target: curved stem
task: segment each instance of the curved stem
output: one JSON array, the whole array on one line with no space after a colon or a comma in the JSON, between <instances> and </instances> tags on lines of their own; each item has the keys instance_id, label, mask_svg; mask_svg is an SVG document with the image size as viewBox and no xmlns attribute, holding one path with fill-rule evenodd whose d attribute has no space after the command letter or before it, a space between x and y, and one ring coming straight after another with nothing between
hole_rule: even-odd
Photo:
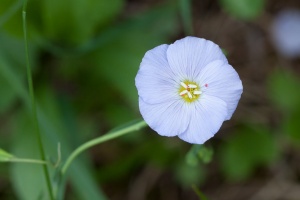
<instances>
[{"instance_id":1,"label":"curved stem","mask_svg":"<svg viewBox=\"0 0 300 200\"><path fill-rule=\"evenodd\" d=\"M130 132L136 131L148 125L146 123L145 121L141 121L125 128L121 129L117 131L112 131L104 135L89 141L83 144L73 151L73 152L68 158L62 168L62 170L61 172L63 176L72 162L80 153L96 145L104 142L121 136L126 134Z\"/></svg>"}]
</instances>

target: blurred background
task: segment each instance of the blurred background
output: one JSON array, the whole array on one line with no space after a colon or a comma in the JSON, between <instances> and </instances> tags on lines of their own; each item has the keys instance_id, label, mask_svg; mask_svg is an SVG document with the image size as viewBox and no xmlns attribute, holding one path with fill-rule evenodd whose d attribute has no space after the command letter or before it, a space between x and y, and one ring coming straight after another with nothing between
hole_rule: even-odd
<instances>
[{"instance_id":1,"label":"blurred background","mask_svg":"<svg viewBox=\"0 0 300 200\"><path fill-rule=\"evenodd\" d=\"M163 43L169 44L188 35L192 35L212 40L224 50L230 63L238 72L244 85L244 92L238 107L232 119L224 123L217 135L205 144L205 148L200 146L193 146L178 139L162 137L148 128L100 145L91 149L74 162L69 171L66 199L104 199L121 200L164 199L179 200L183 199L258 200L300 200L300 0L118 0L29 0L27 11L30 61L32 66L40 126L48 157L54 164L57 159L57 147L60 142L63 159L80 144L101 135L115 127L141 117L138 108L137 94L134 81L141 60L146 51ZM0 147L20 157L27 158L39 158L38 146L29 112L30 102L27 87L24 45L22 26L22 0L0 0ZM2 164L0 166L0 199L44 199L45 184L41 166L29 164ZM56 181L55 173L51 172L52 181Z\"/></svg>"}]
</instances>

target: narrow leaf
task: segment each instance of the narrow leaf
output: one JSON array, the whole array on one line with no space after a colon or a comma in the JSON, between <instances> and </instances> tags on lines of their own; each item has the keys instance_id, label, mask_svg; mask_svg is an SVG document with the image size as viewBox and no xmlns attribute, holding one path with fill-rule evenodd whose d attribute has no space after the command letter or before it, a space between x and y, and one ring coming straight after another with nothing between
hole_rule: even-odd
<instances>
[{"instance_id":1,"label":"narrow leaf","mask_svg":"<svg viewBox=\"0 0 300 200\"><path fill-rule=\"evenodd\" d=\"M15 157L13 155L9 153L2 149L0 149L0 162L8 162L11 158Z\"/></svg>"}]
</instances>

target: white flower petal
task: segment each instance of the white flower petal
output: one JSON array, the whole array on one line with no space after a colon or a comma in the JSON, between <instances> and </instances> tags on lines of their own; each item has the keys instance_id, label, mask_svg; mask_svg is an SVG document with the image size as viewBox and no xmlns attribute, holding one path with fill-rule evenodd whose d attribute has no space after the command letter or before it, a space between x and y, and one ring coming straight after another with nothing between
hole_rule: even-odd
<instances>
[{"instance_id":1,"label":"white flower petal","mask_svg":"<svg viewBox=\"0 0 300 200\"><path fill-rule=\"evenodd\" d=\"M203 95L199 101L190 105L194 106L193 111L191 114L191 120L186 131L178 136L181 139L187 142L197 144L202 144L212 137L213 137L215 133L219 130L224 120L227 115L227 106L225 102L218 98L210 96Z\"/></svg>"},{"instance_id":2,"label":"white flower petal","mask_svg":"<svg viewBox=\"0 0 300 200\"><path fill-rule=\"evenodd\" d=\"M243 89L242 83L237 73L232 66L227 63L224 63L221 59L210 63L202 70L200 75L199 75L198 79L201 83L201 89L204 94L216 97L221 99L226 102L228 110L228 115L226 116L226 120L230 119L237 106L239 100L241 96Z\"/></svg>"},{"instance_id":3,"label":"white flower petal","mask_svg":"<svg viewBox=\"0 0 300 200\"><path fill-rule=\"evenodd\" d=\"M169 45L161 45L148 51L145 55L141 63L140 68L137 75L135 79L136 87L137 87L139 96L147 103L159 103L177 99L179 98L178 91L179 86L177 81L176 83L176 76L173 75L172 71L169 66L166 56L166 51Z\"/></svg>"},{"instance_id":4,"label":"white flower petal","mask_svg":"<svg viewBox=\"0 0 300 200\"><path fill-rule=\"evenodd\" d=\"M167 58L170 66L174 74L179 75L182 80L188 79L192 81L201 71L206 65L215 60L224 60L222 61L227 62L226 58L219 47L219 46L210 41L201 38L191 37L187 37L177 41L173 44L169 45L167 52Z\"/></svg>"},{"instance_id":5,"label":"white flower petal","mask_svg":"<svg viewBox=\"0 0 300 200\"><path fill-rule=\"evenodd\" d=\"M182 100L178 101L172 101L163 103L155 104L151 104L145 103L140 97L139 102L140 111L144 119L150 127L154 130L159 134L163 136L175 136L184 132L187 128L188 124L190 120L190 114L189 105L183 102Z\"/></svg>"}]
</instances>

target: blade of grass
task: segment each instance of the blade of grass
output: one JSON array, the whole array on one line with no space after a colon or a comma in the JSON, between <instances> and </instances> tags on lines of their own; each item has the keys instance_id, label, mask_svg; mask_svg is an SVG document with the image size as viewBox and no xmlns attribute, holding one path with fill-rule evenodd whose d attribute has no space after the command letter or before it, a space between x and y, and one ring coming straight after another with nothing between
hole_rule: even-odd
<instances>
[{"instance_id":1,"label":"blade of grass","mask_svg":"<svg viewBox=\"0 0 300 200\"><path fill-rule=\"evenodd\" d=\"M6 21L7 22L22 6L22 0L18 0L20 1L17 1L8 9L7 10L0 18L0 27L4 25Z\"/></svg>"},{"instance_id":2,"label":"blade of grass","mask_svg":"<svg viewBox=\"0 0 300 200\"><path fill-rule=\"evenodd\" d=\"M180 14L182 19L183 27L186 36L187 35L192 35L194 34L193 30L192 17L191 4L191 0L179 0L179 6Z\"/></svg>"},{"instance_id":3,"label":"blade of grass","mask_svg":"<svg viewBox=\"0 0 300 200\"><path fill-rule=\"evenodd\" d=\"M45 162L47 161L33 159L17 158L12 158L8 161L7 162L25 163L36 164L46 165L50 163Z\"/></svg>"},{"instance_id":4,"label":"blade of grass","mask_svg":"<svg viewBox=\"0 0 300 200\"><path fill-rule=\"evenodd\" d=\"M23 5L22 13L23 27L24 36L25 46L26 61L27 75L29 90L31 105L32 114L34 125L35 132L38 139L40 155L42 160L45 161L45 152L42 139L38 121L34 95L33 82L32 80L31 69L29 61L28 45L27 34L26 13L27 4L27 0L24 0ZM43 165L43 169L46 180L47 187L48 189L48 193L51 200L54 200L54 196L52 191L52 187L50 178L48 166L47 165Z\"/></svg>"},{"instance_id":5,"label":"blade of grass","mask_svg":"<svg viewBox=\"0 0 300 200\"><path fill-rule=\"evenodd\" d=\"M67 133L65 129L61 129L58 127L65 127L62 122L59 126L54 122L53 118L57 119L61 122L64 121L60 114L55 116L49 115L49 111L45 110L45 107L53 107L48 105L39 105L38 102L36 103L39 121L40 128L44 138L44 146L47 147L48 152L56 153L56 147L58 141L60 141L62 145L62 153L65 157L71 153L71 141L66 137ZM74 187L74 191L80 199L92 199L103 200L107 199L99 187L96 183L90 169L86 163L78 161L73 163L70 169L69 176L70 174L70 184ZM30 113L31 109L31 104L29 96L21 78L11 65L3 59L2 60L0 54L0 75L7 81L8 87L15 91L24 104L25 107ZM79 133L74 133L70 130L69 134L73 135L74 134L78 135ZM72 127L76 127L73 122L70 126ZM89 188L83 188L82 185L83 184ZM51 110L55 110L60 109L56 107ZM55 102L53 99L49 102ZM57 199L63 199L58 196ZM51 150L55 149L54 151Z\"/></svg>"}]
</instances>

